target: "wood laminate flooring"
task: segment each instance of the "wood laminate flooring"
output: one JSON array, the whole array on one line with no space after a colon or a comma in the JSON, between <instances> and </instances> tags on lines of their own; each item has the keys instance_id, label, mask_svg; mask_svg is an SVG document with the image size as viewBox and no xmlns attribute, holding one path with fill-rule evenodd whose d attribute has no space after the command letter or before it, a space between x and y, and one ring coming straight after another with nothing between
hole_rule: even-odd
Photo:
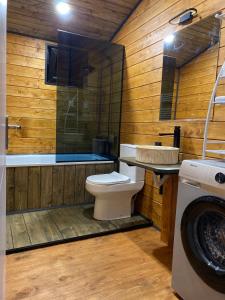
<instances>
[{"instance_id":1,"label":"wood laminate flooring","mask_svg":"<svg viewBox=\"0 0 225 300\"><path fill-rule=\"evenodd\" d=\"M109 300L173 300L177 299L171 288L171 250L166 247L164 243L160 241L160 233L152 227L104 236L25 252L8 255L6 259L6 300Z\"/></svg>"},{"instance_id":2,"label":"wood laminate flooring","mask_svg":"<svg viewBox=\"0 0 225 300\"><path fill-rule=\"evenodd\" d=\"M132 228L138 226L150 225L149 221L139 215L135 215L130 218L110 221L98 221L93 218L93 205L83 205L79 206L51 209L46 210L7 215L7 250L13 250L45 244L60 241L87 236Z\"/></svg>"}]
</instances>

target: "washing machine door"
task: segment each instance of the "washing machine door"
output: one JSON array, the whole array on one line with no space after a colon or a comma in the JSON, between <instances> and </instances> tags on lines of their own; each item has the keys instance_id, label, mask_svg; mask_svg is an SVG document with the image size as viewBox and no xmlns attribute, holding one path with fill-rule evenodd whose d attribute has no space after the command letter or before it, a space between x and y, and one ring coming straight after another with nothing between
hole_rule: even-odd
<instances>
[{"instance_id":1,"label":"washing machine door","mask_svg":"<svg viewBox=\"0 0 225 300\"><path fill-rule=\"evenodd\" d=\"M181 224L181 236L184 249L187 257L194 270L202 280L212 288L217 291L225 294L225 200L214 196L203 196L193 201L186 208L182 217Z\"/></svg>"}]
</instances>

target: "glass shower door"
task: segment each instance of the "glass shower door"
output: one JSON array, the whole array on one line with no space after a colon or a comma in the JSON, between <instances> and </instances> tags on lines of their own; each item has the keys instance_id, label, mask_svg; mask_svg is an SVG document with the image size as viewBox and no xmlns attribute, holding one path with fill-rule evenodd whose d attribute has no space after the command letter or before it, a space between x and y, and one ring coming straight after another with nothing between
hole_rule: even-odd
<instances>
[{"instance_id":1,"label":"glass shower door","mask_svg":"<svg viewBox=\"0 0 225 300\"><path fill-rule=\"evenodd\" d=\"M58 31L58 38L57 80L57 131L56 135L57 161L82 161L109 160L116 159L118 155L120 120L120 114L122 83L123 47L109 42L101 41L66 32Z\"/></svg>"}]
</instances>

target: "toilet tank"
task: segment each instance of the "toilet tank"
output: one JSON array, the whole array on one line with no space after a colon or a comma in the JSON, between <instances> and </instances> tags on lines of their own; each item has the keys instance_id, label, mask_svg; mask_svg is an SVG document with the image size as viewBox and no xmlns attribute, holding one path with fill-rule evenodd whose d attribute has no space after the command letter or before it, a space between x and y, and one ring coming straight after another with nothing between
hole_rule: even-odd
<instances>
[{"instance_id":1,"label":"toilet tank","mask_svg":"<svg viewBox=\"0 0 225 300\"><path fill-rule=\"evenodd\" d=\"M128 176L133 182L144 181L145 173L145 169L139 167L133 166L128 166L126 163L120 162L119 168L119 172L124 175ZM120 157L136 157L136 149L137 145L129 144L121 144L120 147Z\"/></svg>"}]
</instances>

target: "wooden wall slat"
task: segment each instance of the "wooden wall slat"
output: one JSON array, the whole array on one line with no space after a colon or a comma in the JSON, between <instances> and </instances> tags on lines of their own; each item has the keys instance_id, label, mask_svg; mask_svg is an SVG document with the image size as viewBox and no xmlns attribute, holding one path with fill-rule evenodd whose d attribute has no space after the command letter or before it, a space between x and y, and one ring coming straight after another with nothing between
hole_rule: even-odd
<instances>
[{"instance_id":1,"label":"wooden wall slat","mask_svg":"<svg viewBox=\"0 0 225 300\"><path fill-rule=\"evenodd\" d=\"M28 168L26 167L17 167L19 168L15 168L15 210L18 211L27 209L28 205Z\"/></svg>"},{"instance_id":2,"label":"wooden wall slat","mask_svg":"<svg viewBox=\"0 0 225 300\"><path fill-rule=\"evenodd\" d=\"M64 195L64 166L53 166L53 184L52 201L52 205L55 206L60 205L63 203Z\"/></svg>"},{"instance_id":3,"label":"wooden wall slat","mask_svg":"<svg viewBox=\"0 0 225 300\"><path fill-rule=\"evenodd\" d=\"M95 175L96 173L96 165L92 164L93 165L86 165L85 172L85 177L87 178L88 176ZM94 201L94 196L90 194L86 189L85 191L85 201L88 203L93 203Z\"/></svg>"},{"instance_id":4,"label":"wooden wall slat","mask_svg":"<svg viewBox=\"0 0 225 300\"><path fill-rule=\"evenodd\" d=\"M53 170L52 166L48 166L44 167L41 167L41 194L40 192L41 207L45 208L53 206L52 205L52 201L53 183L52 185L53 177Z\"/></svg>"},{"instance_id":5,"label":"wooden wall slat","mask_svg":"<svg viewBox=\"0 0 225 300\"><path fill-rule=\"evenodd\" d=\"M76 167L76 171L75 188L75 203L78 204L84 203L85 197L85 183L86 179L85 172L85 165L77 165Z\"/></svg>"},{"instance_id":6,"label":"wooden wall slat","mask_svg":"<svg viewBox=\"0 0 225 300\"><path fill-rule=\"evenodd\" d=\"M65 166L64 168L65 172L64 179L64 199L63 203L66 204L74 204L75 202L75 185L76 171L76 167L74 166Z\"/></svg>"},{"instance_id":7,"label":"wooden wall slat","mask_svg":"<svg viewBox=\"0 0 225 300\"><path fill-rule=\"evenodd\" d=\"M28 172L28 209L35 209L40 208L41 203L40 194L41 196L40 190L41 192L41 180L40 167L29 167Z\"/></svg>"},{"instance_id":8,"label":"wooden wall slat","mask_svg":"<svg viewBox=\"0 0 225 300\"><path fill-rule=\"evenodd\" d=\"M7 211L10 211L14 209L15 203L15 169L13 168L8 168L6 174L6 189L7 193L6 197L7 197L6 207Z\"/></svg>"},{"instance_id":9,"label":"wooden wall slat","mask_svg":"<svg viewBox=\"0 0 225 300\"><path fill-rule=\"evenodd\" d=\"M96 165L96 174L104 174L105 172L105 165L101 164L102 165Z\"/></svg>"}]
</instances>

